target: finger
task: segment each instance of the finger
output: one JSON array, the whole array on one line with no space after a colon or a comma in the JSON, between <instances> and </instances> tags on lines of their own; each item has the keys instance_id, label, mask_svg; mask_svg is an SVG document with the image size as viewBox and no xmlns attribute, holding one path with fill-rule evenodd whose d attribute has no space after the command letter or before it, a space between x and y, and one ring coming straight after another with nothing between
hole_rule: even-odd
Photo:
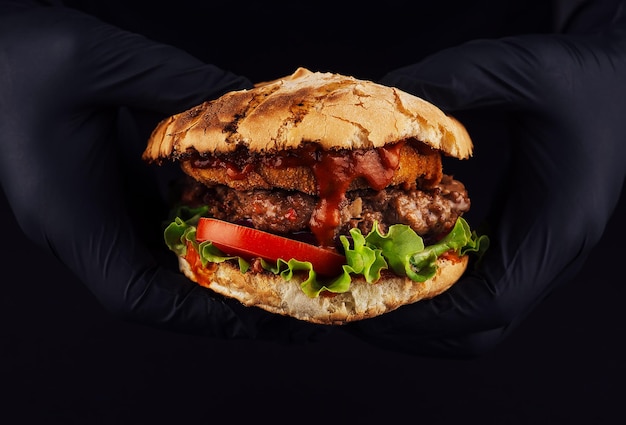
<instances>
[{"instance_id":1,"label":"finger","mask_svg":"<svg viewBox=\"0 0 626 425\"><path fill-rule=\"evenodd\" d=\"M516 55L508 50L502 41L486 40L484 41L470 42L458 47L447 49L430 56L420 62L392 71L380 80L385 84L395 86L426 99L446 110L451 111L500 106L504 104L517 102L521 91L515 88L519 84L506 77L519 61ZM498 58L496 63L493 58Z\"/></svg>"},{"instance_id":2,"label":"finger","mask_svg":"<svg viewBox=\"0 0 626 425\"><path fill-rule=\"evenodd\" d=\"M95 72L90 74L94 95L101 98L103 102L125 103L133 107L167 113L217 97L228 91L252 87L248 79L219 68L215 65L203 63L187 53L174 47L154 42L140 35L124 32L119 29L102 25L90 44L84 47L95 52L98 56L90 59Z\"/></svg>"},{"instance_id":3,"label":"finger","mask_svg":"<svg viewBox=\"0 0 626 425\"><path fill-rule=\"evenodd\" d=\"M186 52L169 45L158 43L143 36L126 31L69 8L44 8L27 8L21 13L15 14L3 22L4 29L15 41L9 55L19 57L24 72L36 74L36 79L31 78L25 83L36 84L30 91L45 89L60 107L64 105L85 108L122 105L134 108L169 114L218 96L230 90L252 87L247 79L210 64L205 64ZM16 73L15 78L20 79L20 74Z\"/></svg>"},{"instance_id":4,"label":"finger","mask_svg":"<svg viewBox=\"0 0 626 425\"><path fill-rule=\"evenodd\" d=\"M404 307L377 320L354 326L363 334L375 335L412 335L413 342L456 341L457 335L486 332L498 339L498 329L510 329L553 289L573 276L584 263L586 256L598 239L619 195L623 177L623 145L613 132L601 133L597 129L622 127L620 117L624 96L619 55L610 55L617 50L602 48L593 49L593 43L547 37L545 43L535 37L502 41L475 42L434 56L414 67L409 67L388 76L385 81L424 96L450 110L504 108L510 112L514 145L509 175L505 176L506 190L496 203L493 216L492 244L477 271L470 269L464 278L445 293L431 300ZM605 149L614 149L616 155L607 155ZM594 111L589 110L589 104L597 105ZM593 202L595 207L589 208L587 202ZM593 42L604 42L600 37Z\"/></svg>"},{"instance_id":5,"label":"finger","mask_svg":"<svg viewBox=\"0 0 626 425\"><path fill-rule=\"evenodd\" d=\"M385 84L393 85L427 99L449 111L503 108L516 111L540 108L544 110L551 108L551 101L558 102L563 93L550 93L551 89L560 90L562 86L554 86L553 81L557 78L568 79L574 70L567 67L573 62L563 55L565 38L533 35L490 40L477 40L436 53L417 63L394 71L386 75L382 80ZM576 48L572 48L571 55L576 56ZM578 79L570 79L571 84L576 84Z\"/></svg>"}]
</instances>

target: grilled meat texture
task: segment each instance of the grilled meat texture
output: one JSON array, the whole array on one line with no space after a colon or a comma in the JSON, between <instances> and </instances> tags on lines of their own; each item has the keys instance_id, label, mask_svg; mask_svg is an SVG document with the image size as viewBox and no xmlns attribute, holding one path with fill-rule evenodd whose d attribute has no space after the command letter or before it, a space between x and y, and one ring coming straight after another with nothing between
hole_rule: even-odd
<instances>
[{"instance_id":1,"label":"grilled meat texture","mask_svg":"<svg viewBox=\"0 0 626 425\"><path fill-rule=\"evenodd\" d=\"M419 189L405 190L399 186L391 186L380 191L363 189L346 192L344 200L339 204L341 221L335 232L336 239L340 234L347 234L350 228L357 227L365 234L372 229L374 221L378 222L381 231L386 232L390 225L398 223L408 225L427 241L436 241L440 236L449 232L458 218L470 209L470 200L463 184L450 176L444 175L440 183L432 189ZM219 185L210 188L190 178L185 184L182 199L185 204L190 206L209 205L209 215L222 220L249 225L257 229L284 235L309 231L309 220L320 198L300 192L281 190L254 190L240 191Z\"/></svg>"}]
</instances>

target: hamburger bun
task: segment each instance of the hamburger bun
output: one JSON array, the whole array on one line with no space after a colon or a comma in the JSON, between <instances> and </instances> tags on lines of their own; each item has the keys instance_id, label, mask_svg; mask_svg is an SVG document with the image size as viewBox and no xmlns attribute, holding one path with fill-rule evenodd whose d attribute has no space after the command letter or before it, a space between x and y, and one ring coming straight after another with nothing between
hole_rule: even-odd
<instances>
[{"instance_id":1,"label":"hamburger bun","mask_svg":"<svg viewBox=\"0 0 626 425\"><path fill-rule=\"evenodd\" d=\"M224 296L236 299L246 306L252 306L261 308L272 313L289 316L313 323L328 325L340 325L381 315L394 310L402 306L439 295L456 283L466 270L469 259L468 255L440 257L437 262L437 271L435 276L423 282L417 282L408 278L387 273L377 283L368 283L362 278L353 279L349 292L334 294L328 294L313 298L306 295L300 287L306 276L295 276L288 282L278 275L268 273L254 274L241 272L236 264L225 262L212 265L208 268L199 263L195 256L190 256L190 262L183 256L178 256L180 270L191 280Z\"/></svg>"},{"instance_id":2,"label":"hamburger bun","mask_svg":"<svg viewBox=\"0 0 626 425\"><path fill-rule=\"evenodd\" d=\"M300 67L291 76L258 85L253 89L229 92L216 101L209 101L162 121L156 128L150 138L143 157L150 162L169 158L179 160L191 151L214 154L230 153L243 146L250 152L269 153L299 148L306 143L316 143L324 150L377 148L402 140L414 138L447 155L460 159L467 159L472 155L473 145L470 136L462 124L427 101L394 88L340 74L313 72Z\"/></svg>"},{"instance_id":3,"label":"hamburger bun","mask_svg":"<svg viewBox=\"0 0 626 425\"><path fill-rule=\"evenodd\" d=\"M230 92L163 120L154 129L143 155L145 161L158 164L166 160L178 162L190 180L192 189L183 198L192 203L210 202L210 217L233 223L247 219L255 229L284 235L303 230L286 226L284 216L300 216L287 224L301 226L314 235L320 248L335 250L337 240L350 228L357 227L365 235L376 226L384 232L390 226L399 223L410 227L421 236L437 241L449 233L457 220L470 206L463 184L442 173L441 155L467 160L472 155L473 147L470 136L462 124L427 101L394 88L340 74L315 72L300 67L291 75L272 81L260 83L251 89ZM437 258L435 275L423 281L416 281L385 268L376 282L368 282L361 274L354 274L348 291L323 291L312 298L300 286L308 277L296 273L288 280L258 265L242 273L236 261L201 262L191 243L178 252L180 270L191 280L222 295L236 299L245 305L315 323L336 325L377 316L411 303L436 296L449 288L462 276L468 264L468 255L451 250ZM315 169L318 164L334 164L347 158L340 172L336 168ZM317 205L312 212L300 214L304 205ZM346 176L345 170L361 170Z\"/></svg>"}]
</instances>

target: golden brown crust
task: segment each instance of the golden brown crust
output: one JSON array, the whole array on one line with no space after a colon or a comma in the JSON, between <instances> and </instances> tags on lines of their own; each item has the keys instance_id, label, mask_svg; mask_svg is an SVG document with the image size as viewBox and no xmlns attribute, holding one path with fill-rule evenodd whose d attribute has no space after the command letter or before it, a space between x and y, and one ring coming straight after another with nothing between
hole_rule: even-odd
<instances>
[{"instance_id":1,"label":"golden brown crust","mask_svg":"<svg viewBox=\"0 0 626 425\"><path fill-rule=\"evenodd\" d=\"M184 159L179 162L185 173L207 186L225 185L236 190L265 189L276 189L295 190L312 195L317 195L319 190L313 170L308 166L286 166L278 168L266 165L260 161L248 172L232 177L227 167L194 168L192 159ZM388 185L390 186L401 185L406 188L415 188L418 179L422 188L432 187L439 183L443 174L441 156L438 152L434 151L430 154L422 154L408 144L402 146L400 151L398 167ZM364 178L353 180L348 190L355 190L371 187Z\"/></svg>"},{"instance_id":2,"label":"golden brown crust","mask_svg":"<svg viewBox=\"0 0 626 425\"><path fill-rule=\"evenodd\" d=\"M238 146L244 146L253 152L271 152L300 147L304 143L313 142L328 150L343 148L353 149L381 147L387 144L414 137L452 157L467 158L472 154L473 146L467 131L457 120L444 114L440 109L422 99L397 89L339 74L314 72L299 67L291 76L257 85L254 89L230 92L213 101L209 101L162 121L154 130L143 156L146 161L159 161L166 158L177 158L190 150L206 153L225 153L234 151Z\"/></svg>"},{"instance_id":3,"label":"golden brown crust","mask_svg":"<svg viewBox=\"0 0 626 425\"><path fill-rule=\"evenodd\" d=\"M437 274L433 278L424 282L414 282L408 278L396 276L386 276L376 283L371 284L362 279L353 279L349 292L332 296L308 297L300 288L301 279L295 277L288 282L278 276L267 273L241 273L238 267L229 263L211 264L211 270L195 271L184 258L179 257L179 265L182 272L191 280L209 288L222 295L236 299L246 306L256 306L272 313L294 317L298 319L318 324L337 325L378 316L396 309L404 305L431 298L449 289L461 276L467 268L468 257L464 256L453 260L439 257Z\"/></svg>"}]
</instances>

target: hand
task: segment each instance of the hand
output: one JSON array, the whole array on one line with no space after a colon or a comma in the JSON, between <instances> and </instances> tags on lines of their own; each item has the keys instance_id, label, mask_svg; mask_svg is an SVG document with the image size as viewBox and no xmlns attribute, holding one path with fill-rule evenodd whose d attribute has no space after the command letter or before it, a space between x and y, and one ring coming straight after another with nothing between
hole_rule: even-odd
<instances>
[{"instance_id":1,"label":"hand","mask_svg":"<svg viewBox=\"0 0 626 425\"><path fill-rule=\"evenodd\" d=\"M428 99L454 115L463 111L477 111L487 118L502 110L506 114L508 135L499 140L510 152L502 187L488 217L491 245L481 263L448 291L434 299L407 306L376 319L357 323L347 329L369 342L388 348L421 355L454 356L473 356L489 350L510 333L538 303L556 287L571 278L581 267L590 251L599 240L619 198L626 172L626 35L626 23L623 16L593 34L531 35L495 40L474 41L436 54L423 61L388 74L382 81ZM479 139L475 141L475 154L488 147ZM483 175L486 181L499 177L488 174Z\"/></svg>"},{"instance_id":2,"label":"hand","mask_svg":"<svg viewBox=\"0 0 626 425\"><path fill-rule=\"evenodd\" d=\"M155 176L165 174L165 170L151 168L140 160L150 130L142 132L139 117L152 115L150 129L162 118L230 90L252 87L248 80L202 63L182 51L115 28L83 14L60 7L23 7L1 3L0 8L0 112L0 181L19 224L27 236L48 250L77 275L107 309L123 318L163 328L224 338L269 338L283 340L304 340L314 336L317 329L218 297L183 277L163 241L160 221L168 215Z\"/></svg>"}]
</instances>

